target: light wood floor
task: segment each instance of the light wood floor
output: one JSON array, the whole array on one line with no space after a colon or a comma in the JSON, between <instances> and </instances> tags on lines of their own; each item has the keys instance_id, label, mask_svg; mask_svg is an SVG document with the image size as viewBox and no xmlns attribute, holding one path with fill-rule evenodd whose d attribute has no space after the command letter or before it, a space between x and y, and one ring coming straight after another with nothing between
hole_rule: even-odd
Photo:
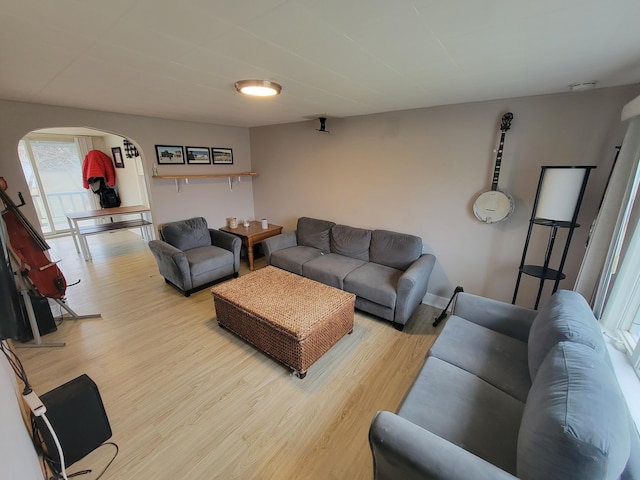
<instances>
[{"instance_id":1,"label":"light wood floor","mask_svg":"<svg viewBox=\"0 0 640 480\"><path fill-rule=\"evenodd\" d=\"M69 284L81 281L67 290L68 305L79 314L101 312L102 318L86 320L65 320L56 332L44 336L43 341L66 341L65 348L17 349L36 393L42 394L86 372L98 385L120 453L102 479L280 479L371 479L372 463L368 442L368 428L376 410L395 410L408 390L440 328L430 326L438 311L423 304L403 332L396 331L389 323L356 311L354 334L345 337L309 369L306 379L299 380L291 371L217 325L212 298L207 289L186 298L164 282L145 243L130 231L88 237L94 261L85 263L76 252L69 237L49 241ZM94 478L112 455L111 447L103 446L70 468L69 472L91 467L95 473L85 478ZM257 260L257 268L266 265L263 258Z\"/></svg>"}]
</instances>

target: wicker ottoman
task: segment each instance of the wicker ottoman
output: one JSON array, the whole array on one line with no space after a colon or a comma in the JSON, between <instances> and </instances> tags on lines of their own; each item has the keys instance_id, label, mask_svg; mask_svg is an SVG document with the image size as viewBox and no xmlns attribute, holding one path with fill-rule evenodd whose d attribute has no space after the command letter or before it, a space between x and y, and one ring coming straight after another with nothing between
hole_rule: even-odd
<instances>
[{"instance_id":1,"label":"wicker ottoman","mask_svg":"<svg viewBox=\"0 0 640 480\"><path fill-rule=\"evenodd\" d=\"M218 323L292 369L300 378L304 378L308 368L334 345L340 338L353 331L355 295L288 272L270 265L236 279L215 286L211 290L214 300Z\"/></svg>"}]
</instances>

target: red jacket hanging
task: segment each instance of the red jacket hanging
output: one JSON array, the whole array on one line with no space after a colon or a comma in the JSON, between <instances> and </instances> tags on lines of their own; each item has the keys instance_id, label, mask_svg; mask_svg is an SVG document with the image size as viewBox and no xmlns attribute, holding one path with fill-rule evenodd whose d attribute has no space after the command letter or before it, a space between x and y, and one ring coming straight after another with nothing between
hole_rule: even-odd
<instances>
[{"instance_id":1,"label":"red jacket hanging","mask_svg":"<svg viewBox=\"0 0 640 480\"><path fill-rule=\"evenodd\" d=\"M85 189L89 189L89 179L96 177L103 177L109 186L114 186L116 178L115 175L115 170L112 159L105 153L99 150L90 150L84 160L82 168L83 180L83 185Z\"/></svg>"}]
</instances>

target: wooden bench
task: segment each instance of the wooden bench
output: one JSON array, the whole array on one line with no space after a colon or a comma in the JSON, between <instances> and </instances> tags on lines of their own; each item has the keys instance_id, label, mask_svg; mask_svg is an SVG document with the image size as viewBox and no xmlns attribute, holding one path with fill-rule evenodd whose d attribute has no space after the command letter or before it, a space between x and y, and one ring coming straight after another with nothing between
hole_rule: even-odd
<instances>
[{"instance_id":1,"label":"wooden bench","mask_svg":"<svg viewBox=\"0 0 640 480\"><path fill-rule=\"evenodd\" d=\"M153 224L147 220L139 219L134 219L130 220L126 220L107 223L94 225L79 226L79 235L91 235L111 231L122 229L127 229L145 227Z\"/></svg>"}]
</instances>

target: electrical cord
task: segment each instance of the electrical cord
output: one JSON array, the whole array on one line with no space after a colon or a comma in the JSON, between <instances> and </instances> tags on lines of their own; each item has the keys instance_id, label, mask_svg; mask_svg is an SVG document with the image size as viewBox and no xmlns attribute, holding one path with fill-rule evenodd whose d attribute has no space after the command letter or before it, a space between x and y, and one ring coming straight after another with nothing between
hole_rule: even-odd
<instances>
[{"instance_id":1,"label":"electrical cord","mask_svg":"<svg viewBox=\"0 0 640 480\"><path fill-rule=\"evenodd\" d=\"M14 352L8 346L4 341L0 341L0 348L7 359L9 363L17 377L21 380L24 385L23 395L26 395L32 392L32 388L31 387L25 370L20 360Z\"/></svg>"},{"instance_id":2,"label":"electrical cord","mask_svg":"<svg viewBox=\"0 0 640 480\"><path fill-rule=\"evenodd\" d=\"M67 479L89 473L93 470L84 470L67 476L63 451L58 438L48 419L45 414L46 408L42 403L34 392L29 382L27 374L22 363L19 358L4 340L0 340L0 349L6 358L15 374L24 385L22 394L25 401L31 410L31 429L32 441L36 449L42 456L43 460L54 474L49 480ZM41 417L51 434L57 448L59 456L60 471L54 461L44 450L36 421L36 416ZM113 442L107 442L101 445L112 445L116 448L113 456L102 471L94 480L99 480L110 466L118 455L119 449L118 445Z\"/></svg>"},{"instance_id":3,"label":"electrical cord","mask_svg":"<svg viewBox=\"0 0 640 480\"><path fill-rule=\"evenodd\" d=\"M112 457L107 464L94 480L99 480L104 474L111 465L117 456L119 452L119 448L117 444L113 442L104 442L99 448L106 445L111 445L115 447L115 451ZM68 475L68 479L69 479L89 474L94 471L90 469L86 469ZM59 472L54 471L55 475L48 480L58 480L62 478Z\"/></svg>"},{"instance_id":4,"label":"electrical cord","mask_svg":"<svg viewBox=\"0 0 640 480\"><path fill-rule=\"evenodd\" d=\"M59 460L61 467L61 475L64 480L68 480L68 475L67 477L63 451L58 438L54 430L45 414L42 414L41 417L49 430L56 445L57 451L58 449Z\"/></svg>"}]
</instances>

